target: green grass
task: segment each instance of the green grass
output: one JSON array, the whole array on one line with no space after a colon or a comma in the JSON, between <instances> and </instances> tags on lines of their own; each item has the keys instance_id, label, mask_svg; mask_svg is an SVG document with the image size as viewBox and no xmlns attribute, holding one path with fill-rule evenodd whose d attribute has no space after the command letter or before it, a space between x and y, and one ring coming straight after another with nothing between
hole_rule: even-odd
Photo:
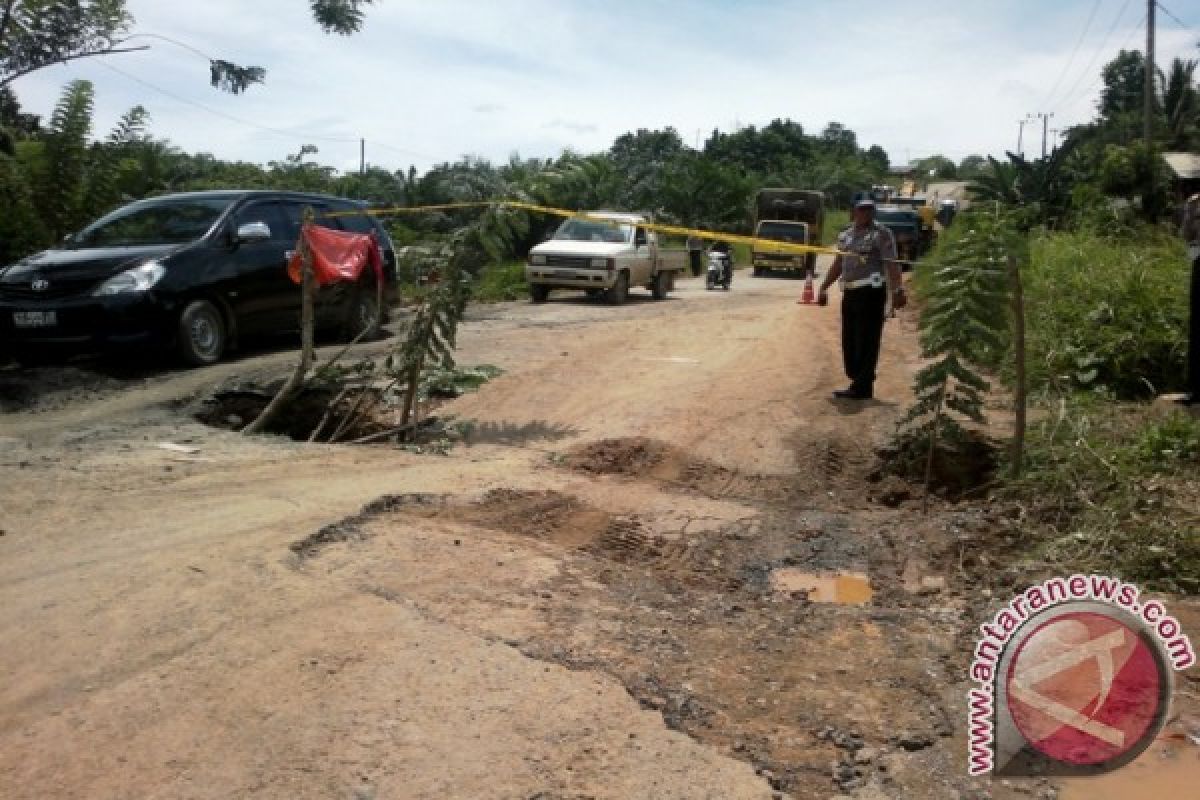
<instances>
[{"instance_id":1,"label":"green grass","mask_svg":"<svg viewBox=\"0 0 1200 800\"><path fill-rule=\"evenodd\" d=\"M472 297L475 302L490 303L519 300L528 298L529 292L524 270L525 265L523 261L484 266L477 278Z\"/></svg>"},{"instance_id":2,"label":"green grass","mask_svg":"<svg viewBox=\"0 0 1200 800\"><path fill-rule=\"evenodd\" d=\"M1138 401L1159 392L1180 388L1185 372L1188 268L1182 245L1166 232L1144 229L1101 234L1086 231L1036 232L1028 239L1028 262L1021 267L1026 303L1027 357L1031 413L1024 474L1015 481L1001 477L992 494L1017 514L1021 541L1016 555L1040 570L1113 572L1151 588L1195 593L1200 591L1200 537L1196 536L1200 498L1200 421L1181 413L1165 414ZM914 272L919 297L925 297L938 261L954 258L953 243L965 234L972 215L960 214L929 260ZM998 352L1000 385L1011 378L1013 354ZM997 474L1007 477L1007 464Z\"/></svg>"},{"instance_id":3,"label":"green grass","mask_svg":"<svg viewBox=\"0 0 1200 800\"><path fill-rule=\"evenodd\" d=\"M838 233L850 224L850 212L847 210L827 210L825 217L821 244L827 246L831 246L835 244Z\"/></svg>"},{"instance_id":4,"label":"green grass","mask_svg":"<svg viewBox=\"0 0 1200 800\"><path fill-rule=\"evenodd\" d=\"M1200 421L1181 410L1162 417L1136 404L1119 404L1100 394L1089 392L1069 395L1029 429L1026 472L1021 479L1002 488L998 494L1016 502L1028 560L1053 568L1057 572L1092 571L1115 574L1150 588L1193 593L1200 592L1200 536L1196 536L1200 457Z\"/></svg>"},{"instance_id":5,"label":"green grass","mask_svg":"<svg viewBox=\"0 0 1200 800\"><path fill-rule=\"evenodd\" d=\"M752 246L748 244L738 243L732 244L735 269L744 269L752 266L753 259L752 256Z\"/></svg>"},{"instance_id":6,"label":"green grass","mask_svg":"<svg viewBox=\"0 0 1200 800\"><path fill-rule=\"evenodd\" d=\"M1023 271L1027 308L1028 345L1031 386L1057 389L1102 387L1122 398L1139 398L1180 388L1185 371L1186 345L1188 266L1183 245L1176 237L1144 229L1129 238L1111 239L1084 232L1038 234L1031 241L1031 263Z\"/></svg>"},{"instance_id":7,"label":"green grass","mask_svg":"<svg viewBox=\"0 0 1200 800\"><path fill-rule=\"evenodd\" d=\"M1034 233L1029 240L1029 262L1020 268L1025 297L1028 376L1032 392L1056 396L1084 389L1106 391L1123 400L1141 399L1181 388L1186 363L1188 263L1182 242L1163 232L1143 228L1122 237L1102 236L1086 231ZM918 297L926 296L936 263L952 260L951 249L970 223L971 214L959 214L951 228L943 233L928 260L914 271L913 283ZM1004 368L1002 378L1010 378L1011 366ZM1011 365L1011 354L1003 358Z\"/></svg>"}]
</instances>

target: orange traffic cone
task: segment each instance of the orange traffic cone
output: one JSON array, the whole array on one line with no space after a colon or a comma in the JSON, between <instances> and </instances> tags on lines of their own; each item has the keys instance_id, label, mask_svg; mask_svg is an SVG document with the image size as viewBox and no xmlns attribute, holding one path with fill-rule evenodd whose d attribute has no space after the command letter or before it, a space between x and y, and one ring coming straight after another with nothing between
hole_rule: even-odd
<instances>
[{"instance_id":1,"label":"orange traffic cone","mask_svg":"<svg viewBox=\"0 0 1200 800\"><path fill-rule=\"evenodd\" d=\"M813 277L811 272L807 272L801 297L796 304L815 304L816 300L814 286Z\"/></svg>"}]
</instances>

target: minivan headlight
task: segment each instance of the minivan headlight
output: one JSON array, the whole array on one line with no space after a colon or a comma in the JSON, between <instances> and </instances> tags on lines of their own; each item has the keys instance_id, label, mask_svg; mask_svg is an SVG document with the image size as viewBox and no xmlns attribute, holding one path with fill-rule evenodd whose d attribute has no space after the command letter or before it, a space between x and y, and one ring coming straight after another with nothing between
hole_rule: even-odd
<instances>
[{"instance_id":1,"label":"minivan headlight","mask_svg":"<svg viewBox=\"0 0 1200 800\"><path fill-rule=\"evenodd\" d=\"M546 256L542 254L530 254L529 259L529 263L532 265L546 265Z\"/></svg>"},{"instance_id":2,"label":"minivan headlight","mask_svg":"<svg viewBox=\"0 0 1200 800\"><path fill-rule=\"evenodd\" d=\"M96 296L105 296L146 291L158 283L165 273L165 269L158 261L152 261L120 273L105 281L92 293Z\"/></svg>"}]
</instances>

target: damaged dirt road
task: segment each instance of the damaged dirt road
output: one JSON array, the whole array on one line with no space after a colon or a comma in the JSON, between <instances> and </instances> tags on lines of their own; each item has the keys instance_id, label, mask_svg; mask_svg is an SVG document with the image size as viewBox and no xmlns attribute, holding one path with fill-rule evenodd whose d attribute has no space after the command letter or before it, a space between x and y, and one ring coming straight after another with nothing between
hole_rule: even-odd
<instances>
[{"instance_id":1,"label":"damaged dirt road","mask_svg":"<svg viewBox=\"0 0 1200 800\"><path fill-rule=\"evenodd\" d=\"M469 439L443 456L377 447L308 445L271 437L249 439L195 422L197 404L223 381L282 373L292 362L289 353L253 356L209 370L102 380L83 372L48 394L46 375L2 374L10 405L0 430L0 796L7 798L566 798L980 797L1009 790L965 779L962 700L970 627L989 610L980 588L963 584L989 526L976 512L946 510L922 517L907 487L876 477L874 451L906 404L917 349L910 315L888 323L877 402L842 406L827 398L841 383L836 310L796 306L796 282L741 278L731 293L709 293L689 279L669 301L611 308L572 299L474 309L460 333L460 363L501 366L504 375L438 411L471 423Z\"/></svg>"}]
</instances>

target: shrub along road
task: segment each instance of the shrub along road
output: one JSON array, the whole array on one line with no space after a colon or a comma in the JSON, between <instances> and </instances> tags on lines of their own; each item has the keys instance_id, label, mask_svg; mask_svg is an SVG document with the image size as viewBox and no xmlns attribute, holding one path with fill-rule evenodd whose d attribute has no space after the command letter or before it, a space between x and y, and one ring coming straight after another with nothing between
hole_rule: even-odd
<instances>
[{"instance_id":1,"label":"shrub along road","mask_svg":"<svg viewBox=\"0 0 1200 800\"><path fill-rule=\"evenodd\" d=\"M4 797L688 798L973 796L985 786L965 779L962 700L971 628L995 603L969 576L990 527L982 510L945 507L924 518L912 488L875 476L874 450L902 411L917 362L912 316L888 323L877 402L847 407L827 399L841 384L837 308L798 307L799 282L739 277L731 293L711 293L689 278L665 304L638 297L619 309L570 298L474 308L460 333L460 363L501 366L505 374L437 412L472 422L467 440L443 456L377 447L309 445L206 428L192 419L197 403L224 382L283 375L295 355L268 352L203 371L98 375L79 368L0 373L10 412L0 419L0 674L0 784Z\"/></svg>"}]
</instances>

